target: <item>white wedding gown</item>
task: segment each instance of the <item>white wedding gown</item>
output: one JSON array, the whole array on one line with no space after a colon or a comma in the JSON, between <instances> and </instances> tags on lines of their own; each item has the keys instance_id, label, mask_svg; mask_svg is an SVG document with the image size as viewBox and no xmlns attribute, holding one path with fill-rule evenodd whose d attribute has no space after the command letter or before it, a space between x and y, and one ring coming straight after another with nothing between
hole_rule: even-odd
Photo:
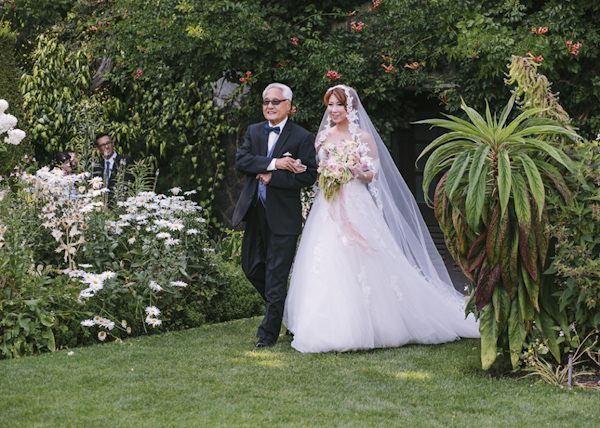
<instances>
[{"instance_id":1,"label":"white wedding gown","mask_svg":"<svg viewBox=\"0 0 600 428\"><path fill-rule=\"evenodd\" d=\"M478 325L471 313L466 320L464 313L465 299L454 294L445 286L435 285L424 277L419 270L410 264L392 237L382 214L375 203L365 183L355 179L344 186L343 195L332 205L318 192L303 231L293 268L291 282L285 306L284 323L293 334L292 347L301 352L344 351L401 346L409 343L432 344L453 341L461 337L479 338Z\"/></svg>"}]
</instances>

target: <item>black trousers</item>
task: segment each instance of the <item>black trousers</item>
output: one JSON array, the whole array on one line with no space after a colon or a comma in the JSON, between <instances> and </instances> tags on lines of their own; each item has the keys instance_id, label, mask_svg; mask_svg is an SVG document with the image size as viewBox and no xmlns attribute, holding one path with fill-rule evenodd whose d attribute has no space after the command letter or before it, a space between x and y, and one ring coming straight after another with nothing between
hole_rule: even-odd
<instances>
[{"instance_id":1,"label":"black trousers","mask_svg":"<svg viewBox=\"0 0 600 428\"><path fill-rule=\"evenodd\" d=\"M250 208L246 216L246 226L242 244L242 268L246 276L260 294L264 298L266 306L264 319L258 329L257 337L276 342L281 328L284 307L287 290L288 279L297 245L298 235L280 235L272 233L267 223L265 209L260 202Z\"/></svg>"}]
</instances>

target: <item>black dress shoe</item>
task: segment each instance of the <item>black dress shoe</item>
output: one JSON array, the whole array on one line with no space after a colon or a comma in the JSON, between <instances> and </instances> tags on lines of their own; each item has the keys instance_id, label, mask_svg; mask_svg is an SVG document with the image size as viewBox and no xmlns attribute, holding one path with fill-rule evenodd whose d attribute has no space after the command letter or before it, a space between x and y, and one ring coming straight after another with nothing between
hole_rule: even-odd
<instances>
[{"instance_id":1,"label":"black dress shoe","mask_svg":"<svg viewBox=\"0 0 600 428\"><path fill-rule=\"evenodd\" d=\"M259 348L272 347L274 344L275 343L267 339L261 338L259 338L259 339L257 342L254 347L257 348Z\"/></svg>"},{"instance_id":2,"label":"black dress shoe","mask_svg":"<svg viewBox=\"0 0 600 428\"><path fill-rule=\"evenodd\" d=\"M285 334L286 336L290 336L292 337L294 336L292 332L288 329L287 328Z\"/></svg>"}]
</instances>

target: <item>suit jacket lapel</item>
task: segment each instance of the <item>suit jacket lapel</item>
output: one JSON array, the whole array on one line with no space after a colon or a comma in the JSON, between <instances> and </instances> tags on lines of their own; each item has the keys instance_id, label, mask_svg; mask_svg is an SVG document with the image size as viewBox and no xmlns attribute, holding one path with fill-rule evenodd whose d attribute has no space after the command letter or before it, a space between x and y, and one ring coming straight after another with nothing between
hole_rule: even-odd
<instances>
[{"instance_id":1,"label":"suit jacket lapel","mask_svg":"<svg viewBox=\"0 0 600 428\"><path fill-rule=\"evenodd\" d=\"M259 152L258 154L262 156L266 156L268 151L268 136L269 135L264 132L264 126L261 126L259 132ZM269 122L264 122L265 125Z\"/></svg>"}]
</instances>

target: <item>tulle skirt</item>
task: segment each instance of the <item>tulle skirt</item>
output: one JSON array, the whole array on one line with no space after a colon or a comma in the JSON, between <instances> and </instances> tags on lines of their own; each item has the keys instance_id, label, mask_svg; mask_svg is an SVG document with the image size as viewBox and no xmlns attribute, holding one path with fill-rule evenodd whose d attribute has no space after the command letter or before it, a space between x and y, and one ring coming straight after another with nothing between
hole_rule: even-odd
<instances>
[{"instance_id":1,"label":"tulle skirt","mask_svg":"<svg viewBox=\"0 0 600 428\"><path fill-rule=\"evenodd\" d=\"M471 313L465 320L464 309L465 299L447 286L436 284L424 277L421 272L410 264L392 237L382 215L364 184L356 180L344 186L343 195L333 205L326 201L321 194L317 195L303 232L293 267L291 282L285 306L284 323L293 334L292 347L301 352L345 351L400 346L410 343L432 344L452 341L462 337L479 338L478 325Z\"/></svg>"}]
</instances>

